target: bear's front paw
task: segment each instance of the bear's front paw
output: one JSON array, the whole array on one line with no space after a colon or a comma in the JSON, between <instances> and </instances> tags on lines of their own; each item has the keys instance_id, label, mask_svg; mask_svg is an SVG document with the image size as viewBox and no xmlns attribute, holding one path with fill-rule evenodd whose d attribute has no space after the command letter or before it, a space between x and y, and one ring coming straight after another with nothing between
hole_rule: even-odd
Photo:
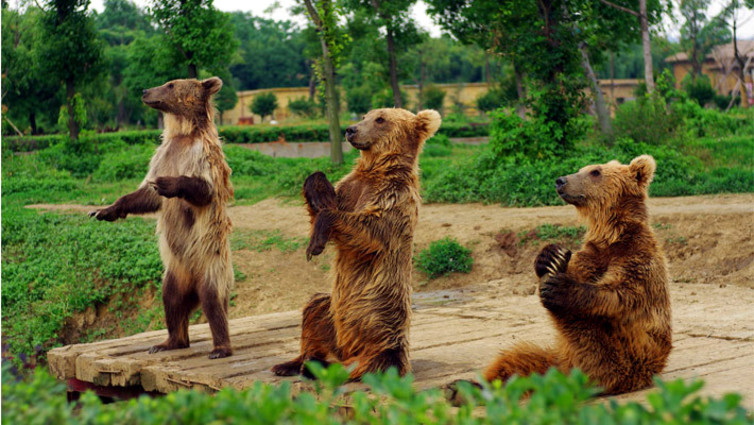
<instances>
[{"instance_id":1,"label":"bear's front paw","mask_svg":"<svg viewBox=\"0 0 754 425\"><path fill-rule=\"evenodd\" d=\"M330 210L323 210L316 218L308 246L306 252L307 261L310 261L313 256L321 254L330 238L335 218L333 214Z\"/></svg>"},{"instance_id":2,"label":"bear's front paw","mask_svg":"<svg viewBox=\"0 0 754 425\"><path fill-rule=\"evenodd\" d=\"M571 251L554 244L550 244L543 248L537 257L535 263L535 271L538 277L541 278L545 275L553 275L557 273L565 273L569 262L571 258Z\"/></svg>"},{"instance_id":3,"label":"bear's front paw","mask_svg":"<svg viewBox=\"0 0 754 425\"><path fill-rule=\"evenodd\" d=\"M124 213L118 208L114 206L92 211L88 213L88 217L93 217L100 221L107 221L111 222L116 220L119 218L125 218L126 214Z\"/></svg>"},{"instance_id":4,"label":"bear's front paw","mask_svg":"<svg viewBox=\"0 0 754 425\"><path fill-rule=\"evenodd\" d=\"M180 183L177 177L159 177L152 181L148 183L156 190L159 195L167 198L171 198L176 197L180 195Z\"/></svg>"},{"instance_id":5,"label":"bear's front paw","mask_svg":"<svg viewBox=\"0 0 754 425\"><path fill-rule=\"evenodd\" d=\"M324 173L319 171L312 174L305 180L303 188L303 193L307 203L313 213L317 214L324 209L331 209L337 207L336 194L335 189L329 181Z\"/></svg>"},{"instance_id":6,"label":"bear's front paw","mask_svg":"<svg viewBox=\"0 0 754 425\"><path fill-rule=\"evenodd\" d=\"M568 301L570 282L563 273L556 273L545 277L542 282L540 288L540 298L542 303L545 308L553 312L561 311L568 306Z\"/></svg>"}]
</instances>

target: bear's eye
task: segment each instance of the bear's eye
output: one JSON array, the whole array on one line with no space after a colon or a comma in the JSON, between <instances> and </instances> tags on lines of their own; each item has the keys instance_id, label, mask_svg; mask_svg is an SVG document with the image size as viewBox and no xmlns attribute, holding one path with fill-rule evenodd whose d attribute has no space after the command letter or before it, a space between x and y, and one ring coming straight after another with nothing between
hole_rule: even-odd
<instances>
[{"instance_id":1,"label":"bear's eye","mask_svg":"<svg viewBox=\"0 0 754 425\"><path fill-rule=\"evenodd\" d=\"M594 177L599 177L601 174L599 170L597 169L590 171L590 175Z\"/></svg>"},{"instance_id":2,"label":"bear's eye","mask_svg":"<svg viewBox=\"0 0 754 425\"><path fill-rule=\"evenodd\" d=\"M174 84L173 83L169 83L168 86L169 89L173 89L174 88Z\"/></svg>"},{"instance_id":3,"label":"bear's eye","mask_svg":"<svg viewBox=\"0 0 754 425\"><path fill-rule=\"evenodd\" d=\"M379 124L384 123L385 121L385 119L381 117L378 117L375 121Z\"/></svg>"}]
</instances>

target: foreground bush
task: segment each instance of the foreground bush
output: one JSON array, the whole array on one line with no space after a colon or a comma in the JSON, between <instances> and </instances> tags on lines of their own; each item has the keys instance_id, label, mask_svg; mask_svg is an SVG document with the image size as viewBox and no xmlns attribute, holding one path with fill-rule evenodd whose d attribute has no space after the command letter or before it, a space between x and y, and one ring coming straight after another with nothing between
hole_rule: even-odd
<instances>
[{"instance_id":1,"label":"foreground bush","mask_svg":"<svg viewBox=\"0 0 754 425\"><path fill-rule=\"evenodd\" d=\"M370 392L357 391L345 395L343 386L349 375L340 364L327 369L315 368L314 373L319 379L314 385L314 392L301 392L294 397L290 382L273 385L258 382L246 390L224 389L213 395L187 390L182 390L157 398L142 397L125 402L104 405L91 393L85 394L77 405L65 403L65 385L52 379L46 371L40 370L27 379L19 382L4 367L2 385L2 418L4 423L27 424L160 424L217 424L230 423L323 425L328 424L526 424L537 425L589 423L594 424L750 424L753 418L741 405L741 395L728 394L718 398L700 397L697 392L703 385L701 380L687 384L680 380L669 382L657 381L658 389L647 395L645 403L588 402L597 391L589 386L586 376L576 370L569 377L551 369L546 375L512 380L506 386L486 385L482 391L464 385L461 390L466 402L459 408L451 408L441 390L415 391L412 376L399 378L393 369L382 375L366 375L363 380Z\"/></svg>"}]
</instances>

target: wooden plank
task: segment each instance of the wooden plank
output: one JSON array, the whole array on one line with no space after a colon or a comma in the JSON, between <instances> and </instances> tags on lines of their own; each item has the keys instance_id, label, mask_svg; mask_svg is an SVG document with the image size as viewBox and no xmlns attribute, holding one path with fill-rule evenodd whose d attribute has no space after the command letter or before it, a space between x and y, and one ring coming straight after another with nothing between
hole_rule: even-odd
<instances>
[{"instance_id":1,"label":"wooden plank","mask_svg":"<svg viewBox=\"0 0 754 425\"><path fill-rule=\"evenodd\" d=\"M211 349L211 336L207 324L190 326L191 348L151 354L146 350L166 337L166 331L154 331L115 340L68 346L52 350L48 356L51 371L59 378L73 378L103 386L140 386L147 391L168 392L183 388L215 391L223 387L246 388L258 381L273 383L290 380L297 390L308 388L298 377L276 377L269 370L274 365L298 355L300 332L300 310L232 320L230 326L235 355L224 359L210 360L206 357ZM412 364L416 387L420 389L440 386L457 379L475 378L494 358L500 350L522 340L545 345L553 342L555 334L548 315L535 296L492 298L481 293L475 298L465 298L463 302L424 307L415 311L410 332ZM703 394L720 394L726 391L737 391L745 396L745 406L754 406L754 325L751 320L750 305L754 304L754 291L689 285L685 288L673 288L673 295L687 297L691 291L714 293L716 302L683 303L673 304L674 346L666 371L661 375L665 379L703 377L707 383ZM619 400L642 400L650 389L618 397ZM362 388L359 384L349 384L350 389ZM718 317L729 319L722 324Z\"/></svg>"}]
</instances>

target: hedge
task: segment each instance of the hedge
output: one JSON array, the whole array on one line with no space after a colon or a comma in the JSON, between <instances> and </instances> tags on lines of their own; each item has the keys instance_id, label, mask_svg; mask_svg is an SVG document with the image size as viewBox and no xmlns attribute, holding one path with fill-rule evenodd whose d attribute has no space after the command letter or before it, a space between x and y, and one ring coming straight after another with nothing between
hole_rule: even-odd
<instances>
[{"instance_id":1,"label":"hedge","mask_svg":"<svg viewBox=\"0 0 754 425\"><path fill-rule=\"evenodd\" d=\"M224 126L219 128L219 134L226 143L260 143L280 140L282 136L287 142L312 142L329 140L329 130L327 124L309 124L293 126ZM142 130L140 131L125 131L113 133L85 134L81 136L81 141L90 141L94 143L104 144L119 140L128 144L159 143L160 130ZM3 136L3 150L18 152L25 152L43 149L65 140L66 135L45 135L41 136ZM465 124L449 123L443 125L438 133L452 138L475 137L485 137L489 135L488 124ZM347 125L343 125L340 132L344 133Z\"/></svg>"}]
</instances>

